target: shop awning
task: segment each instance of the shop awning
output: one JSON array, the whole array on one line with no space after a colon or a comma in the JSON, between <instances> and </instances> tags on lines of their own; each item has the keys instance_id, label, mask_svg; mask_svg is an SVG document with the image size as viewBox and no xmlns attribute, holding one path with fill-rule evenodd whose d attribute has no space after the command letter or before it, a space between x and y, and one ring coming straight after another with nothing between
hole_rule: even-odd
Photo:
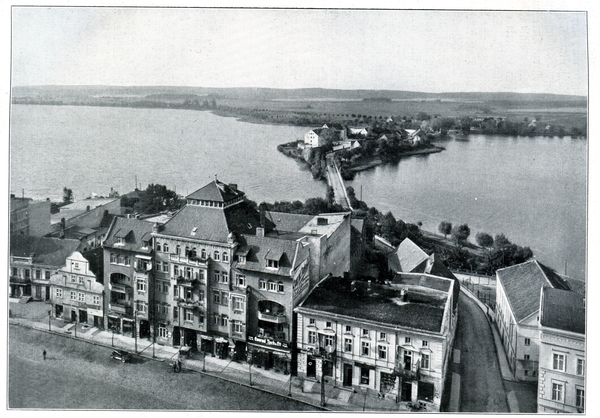
<instances>
[{"instance_id":1,"label":"shop awning","mask_svg":"<svg viewBox=\"0 0 600 418\"><path fill-rule=\"evenodd\" d=\"M215 342L218 343L228 343L228 340L222 337L215 337Z\"/></svg>"},{"instance_id":2,"label":"shop awning","mask_svg":"<svg viewBox=\"0 0 600 418\"><path fill-rule=\"evenodd\" d=\"M247 342L247 345L253 347L268 351L280 352L281 353L289 354L291 353L291 349L287 349L277 348L270 346L256 343L252 342Z\"/></svg>"},{"instance_id":3,"label":"shop awning","mask_svg":"<svg viewBox=\"0 0 600 418\"><path fill-rule=\"evenodd\" d=\"M204 335L200 335L200 338L204 340L207 340L212 341L213 339L213 337L212 336Z\"/></svg>"}]
</instances>

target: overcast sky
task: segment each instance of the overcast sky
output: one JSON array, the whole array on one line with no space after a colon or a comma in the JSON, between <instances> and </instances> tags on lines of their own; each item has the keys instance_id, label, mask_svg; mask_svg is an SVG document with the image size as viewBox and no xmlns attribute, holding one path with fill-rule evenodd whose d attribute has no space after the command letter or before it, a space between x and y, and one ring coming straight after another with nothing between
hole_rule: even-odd
<instances>
[{"instance_id":1,"label":"overcast sky","mask_svg":"<svg viewBox=\"0 0 600 418\"><path fill-rule=\"evenodd\" d=\"M458 92L462 91L544 93L587 95L587 41L586 14L579 12L514 12L326 10L225 9L79 8L33 8L17 7L12 9L12 85L166 85L212 87L237 87L383 89L431 92Z\"/></svg>"}]
</instances>

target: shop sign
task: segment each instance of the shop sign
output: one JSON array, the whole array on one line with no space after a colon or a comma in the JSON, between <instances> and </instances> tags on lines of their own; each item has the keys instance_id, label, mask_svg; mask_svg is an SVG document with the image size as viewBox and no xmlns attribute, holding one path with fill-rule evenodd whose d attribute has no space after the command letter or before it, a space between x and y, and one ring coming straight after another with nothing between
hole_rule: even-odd
<instances>
[{"instance_id":1,"label":"shop sign","mask_svg":"<svg viewBox=\"0 0 600 418\"><path fill-rule=\"evenodd\" d=\"M268 338L257 337L249 335L248 337L248 341L264 344L270 346L276 347L289 348L287 342L284 342L278 341Z\"/></svg>"}]
</instances>

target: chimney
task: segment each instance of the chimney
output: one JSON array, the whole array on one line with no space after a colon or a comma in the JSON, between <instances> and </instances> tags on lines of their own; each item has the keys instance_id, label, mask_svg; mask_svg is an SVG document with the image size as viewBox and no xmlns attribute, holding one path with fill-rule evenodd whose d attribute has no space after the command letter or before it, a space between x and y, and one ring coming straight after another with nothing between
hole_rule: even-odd
<instances>
[{"instance_id":1,"label":"chimney","mask_svg":"<svg viewBox=\"0 0 600 418\"><path fill-rule=\"evenodd\" d=\"M231 183L230 182L229 186L232 190L237 192L238 191L237 186L237 184Z\"/></svg>"},{"instance_id":2,"label":"chimney","mask_svg":"<svg viewBox=\"0 0 600 418\"><path fill-rule=\"evenodd\" d=\"M159 225L156 221L153 225L153 227L152 232L154 233L158 233L159 231Z\"/></svg>"},{"instance_id":3,"label":"chimney","mask_svg":"<svg viewBox=\"0 0 600 418\"><path fill-rule=\"evenodd\" d=\"M260 220L260 226L263 230L263 237L264 235L264 229L266 226L266 205L263 201L259 206Z\"/></svg>"},{"instance_id":4,"label":"chimney","mask_svg":"<svg viewBox=\"0 0 600 418\"><path fill-rule=\"evenodd\" d=\"M321 226L322 225L328 225L328 220L327 218L319 217L317 219L317 225Z\"/></svg>"},{"instance_id":5,"label":"chimney","mask_svg":"<svg viewBox=\"0 0 600 418\"><path fill-rule=\"evenodd\" d=\"M86 212L89 212L90 210L90 205L87 205L86 210Z\"/></svg>"},{"instance_id":6,"label":"chimney","mask_svg":"<svg viewBox=\"0 0 600 418\"><path fill-rule=\"evenodd\" d=\"M404 302L408 302L407 293L406 289L402 288L400 292L400 296L402 301Z\"/></svg>"},{"instance_id":7,"label":"chimney","mask_svg":"<svg viewBox=\"0 0 600 418\"><path fill-rule=\"evenodd\" d=\"M265 234L265 229L262 227L257 227L256 230L256 236L262 238L264 238Z\"/></svg>"},{"instance_id":8,"label":"chimney","mask_svg":"<svg viewBox=\"0 0 600 418\"><path fill-rule=\"evenodd\" d=\"M60 219L60 232L59 237L61 238L65 238L66 221L64 217Z\"/></svg>"}]
</instances>

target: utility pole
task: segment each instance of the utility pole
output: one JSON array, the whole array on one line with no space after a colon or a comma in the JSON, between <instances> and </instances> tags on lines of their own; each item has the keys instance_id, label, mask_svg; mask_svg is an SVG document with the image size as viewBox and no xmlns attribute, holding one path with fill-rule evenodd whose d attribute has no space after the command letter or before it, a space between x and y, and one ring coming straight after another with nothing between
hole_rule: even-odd
<instances>
[{"instance_id":1,"label":"utility pole","mask_svg":"<svg viewBox=\"0 0 600 418\"><path fill-rule=\"evenodd\" d=\"M51 331L51 312L53 311L49 310L48 312L49 324L49 331Z\"/></svg>"},{"instance_id":2,"label":"utility pole","mask_svg":"<svg viewBox=\"0 0 600 418\"><path fill-rule=\"evenodd\" d=\"M137 310L138 309L134 310L134 320L133 329L135 345L135 352L137 355Z\"/></svg>"}]
</instances>

